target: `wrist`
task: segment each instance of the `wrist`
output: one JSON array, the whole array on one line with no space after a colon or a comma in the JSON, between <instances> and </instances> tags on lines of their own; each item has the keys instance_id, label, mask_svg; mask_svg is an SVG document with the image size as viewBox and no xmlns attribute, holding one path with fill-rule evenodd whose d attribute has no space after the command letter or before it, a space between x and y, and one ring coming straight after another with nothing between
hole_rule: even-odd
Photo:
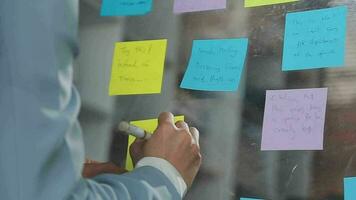
<instances>
[{"instance_id":1,"label":"wrist","mask_svg":"<svg viewBox=\"0 0 356 200\"><path fill-rule=\"evenodd\" d=\"M178 192L181 196L182 198L186 193L187 189L187 185L184 180L182 176L176 168L168 161L164 159L156 157L145 157L140 160L137 163L135 168L137 168L145 166L150 166L155 168L161 171L170 181L174 186Z\"/></svg>"}]
</instances>

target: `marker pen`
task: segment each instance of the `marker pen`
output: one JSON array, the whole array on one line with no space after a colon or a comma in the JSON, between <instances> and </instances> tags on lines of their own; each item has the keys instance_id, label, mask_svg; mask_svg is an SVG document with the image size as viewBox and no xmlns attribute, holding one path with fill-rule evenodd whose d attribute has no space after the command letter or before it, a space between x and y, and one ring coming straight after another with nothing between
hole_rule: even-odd
<instances>
[{"instance_id":1,"label":"marker pen","mask_svg":"<svg viewBox=\"0 0 356 200\"><path fill-rule=\"evenodd\" d=\"M151 137L151 133L148 132L138 127L128 123L129 122L123 121L121 122L120 122L118 126L118 130L123 132L125 133L141 139L149 139Z\"/></svg>"}]
</instances>

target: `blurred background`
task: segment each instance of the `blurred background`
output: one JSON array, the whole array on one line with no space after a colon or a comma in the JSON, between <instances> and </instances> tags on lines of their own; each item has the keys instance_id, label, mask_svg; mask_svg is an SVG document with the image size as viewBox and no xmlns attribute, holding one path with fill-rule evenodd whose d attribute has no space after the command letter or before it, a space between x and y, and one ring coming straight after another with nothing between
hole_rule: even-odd
<instances>
[{"instance_id":1,"label":"blurred background","mask_svg":"<svg viewBox=\"0 0 356 200\"><path fill-rule=\"evenodd\" d=\"M203 164L195 183L184 199L201 200L217 200L238 199L242 197L253 197L274 200L336 200L343 199L343 177L356 175L356 0L302 0L296 3L285 4L247 9L243 7L243 0L228 0L228 9L177 15L173 14L173 0L155 0L152 12L146 16L124 17L100 17L100 0L80 0L80 56L76 59L75 74L75 82L81 94L83 103L80 118L83 129L87 157L100 161L112 161L119 165L124 166L127 144L127 138L114 131L120 120L139 120L156 118L161 111L170 111L177 115L182 114L191 125L199 128L201 132L200 139L203 157ZM290 89L324 87L329 87L324 146L324 151L260 151L261 135L266 89ZM349 9L346 63L345 68L285 72L281 72L281 60L283 44L285 16L287 12L324 8L337 5L347 5ZM249 52L243 77L237 93L212 93L183 90L178 87L189 60L193 39L230 38L233 37L246 37L250 39ZM108 89L114 43L120 41L155 39L165 38L169 40L162 93L157 95L120 96L112 97L108 96Z\"/></svg>"}]
</instances>

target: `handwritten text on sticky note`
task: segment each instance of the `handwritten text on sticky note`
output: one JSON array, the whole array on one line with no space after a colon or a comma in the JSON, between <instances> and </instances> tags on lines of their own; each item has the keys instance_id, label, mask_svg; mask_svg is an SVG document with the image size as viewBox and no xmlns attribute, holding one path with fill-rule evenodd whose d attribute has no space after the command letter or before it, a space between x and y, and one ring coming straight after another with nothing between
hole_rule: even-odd
<instances>
[{"instance_id":1,"label":"handwritten text on sticky note","mask_svg":"<svg viewBox=\"0 0 356 200\"><path fill-rule=\"evenodd\" d=\"M332 67L340 67L344 65L345 44L347 7L345 6L341 6L332 8L302 12L292 13L287 14L286 20L285 35L283 58L283 63L282 65L283 71Z\"/></svg>"},{"instance_id":2,"label":"handwritten text on sticky note","mask_svg":"<svg viewBox=\"0 0 356 200\"><path fill-rule=\"evenodd\" d=\"M113 59L111 79L109 90L109 95L148 94L160 93L161 89L164 65L167 44L167 40L149 40L145 41L123 42L116 43L114 55Z\"/></svg>"},{"instance_id":3,"label":"handwritten text on sticky note","mask_svg":"<svg viewBox=\"0 0 356 200\"><path fill-rule=\"evenodd\" d=\"M134 121L130 122L130 123L147 131L153 134L158 125L158 119L147 119L149 120L144 120ZM128 139L127 153L126 157L125 168L130 171L133 169L133 164L132 159L129 153L129 149L131 145L135 140L135 137L134 137L130 135ZM175 122L180 121L184 121L184 116L177 116L174 118Z\"/></svg>"},{"instance_id":4,"label":"handwritten text on sticky note","mask_svg":"<svg viewBox=\"0 0 356 200\"><path fill-rule=\"evenodd\" d=\"M225 9L226 7L226 0L175 0L174 3L174 13L194 12L199 11L212 10L221 9Z\"/></svg>"},{"instance_id":5,"label":"handwritten text on sticky note","mask_svg":"<svg viewBox=\"0 0 356 200\"><path fill-rule=\"evenodd\" d=\"M286 3L298 1L300 0L245 0L245 7L254 7L266 5L270 5L277 4Z\"/></svg>"},{"instance_id":6,"label":"handwritten text on sticky note","mask_svg":"<svg viewBox=\"0 0 356 200\"><path fill-rule=\"evenodd\" d=\"M101 12L101 16L127 16L138 15L142 15L146 14L150 12L152 8L152 0L103 0L102 5Z\"/></svg>"},{"instance_id":7,"label":"handwritten text on sticky note","mask_svg":"<svg viewBox=\"0 0 356 200\"><path fill-rule=\"evenodd\" d=\"M349 177L344 179L344 199L347 200L355 200L356 198L356 177Z\"/></svg>"},{"instance_id":8,"label":"handwritten text on sticky note","mask_svg":"<svg viewBox=\"0 0 356 200\"><path fill-rule=\"evenodd\" d=\"M323 141L325 117L327 98L327 88L317 88L315 89L280 90L275 90L267 91L262 134L262 141L261 150L323 150Z\"/></svg>"},{"instance_id":9,"label":"handwritten text on sticky note","mask_svg":"<svg viewBox=\"0 0 356 200\"><path fill-rule=\"evenodd\" d=\"M219 39L215 40L194 40L192 52L188 67L181 84L181 88L208 91L236 91L238 87L245 62L248 44L248 39Z\"/></svg>"}]
</instances>

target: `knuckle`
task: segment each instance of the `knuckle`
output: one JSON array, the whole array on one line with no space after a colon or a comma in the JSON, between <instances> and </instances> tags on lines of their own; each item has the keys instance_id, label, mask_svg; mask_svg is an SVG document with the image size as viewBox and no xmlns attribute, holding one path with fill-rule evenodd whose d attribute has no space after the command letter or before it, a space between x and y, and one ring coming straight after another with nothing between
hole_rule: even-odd
<instances>
[{"instance_id":1,"label":"knuckle","mask_svg":"<svg viewBox=\"0 0 356 200\"><path fill-rule=\"evenodd\" d=\"M186 131L181 131L180 136L181 134L182 139L185 143L189 143L190 144L192 140L192 138L190 134Z\"/></svg>"},{"instance_id":2,"label":"knuckle","mask_svg":"<svg viewBox=\"0 0 356 200\"><path fill-rule=\"evenodd\" d=\"M188 124L186 122L182 121L179 121L175 123L177 127L182 128L183 128L187 129L188 128Z\"/></svg>"},{"instance_id":3,"label":"knuckle","mask_svg":"<svg viewBox=\"0 0 356 200\"><path fill-rule=\"evenodd\" d=\"M197 155L200 161L202 158L202 154L199 152L198 151Z\"/></svg>"},{"instance_id":4,"label":"knuckle","mask_svg":"<svg viewBox=\"0 0 356 200\"><path fill-rule=\"evenodd\" d=\"M197 145L194 144L192 147L192 153L195 159L197 160L201 160L202 158L202 156L200 150L197 146Z\"/></svg>"},{"instance_id":5,"label":"knuckle","mask_svg":"<svg viewBox=\"0 0 356 200\"><path fill-rule=\"evenodd\" d=\"M193 144L192 149L193 153L196 154L200 154L200 150L196 144Z\"/></svg>"},{"instance_id":6,"label":"knuckle","mask_svg":"<svg viewBox=\"0 0 356 200\"><path fill-rule=\"evenodd\" d=\"M162 122L158 128L157 126L157 130L156 128L155 133L164 134L168 134L172 132L172 128L171 124L170 124L167 122L163 122L163 124Z\"/></svg>"},{"instance_id":7,"label":"knuckle","mask_svg":"<svg viewBox=\"0 0 356 200\"><path fill-rule=\"evenodd\" d=\"M159 121L162 122L167 121L171 121L172 118L173 120L173 116L174 117L172 113L168 112L163 112L161 113L160 113L159 117Z\"/></svg>"},{"instance_id":8,"label":"knuckle","mask_svg":"<svg viewBox=\"0 0 356 200\"><path fill-rule=\"evenodd\" d=\"M167 129L172 127L172 124L171 123L167 121L163 121L159 126L158 128Z\"/></svg>"},{"instance_id":9,"label":"knuckle","mask_svg":"<svg viewBox=\"0 0 356 200\"><path fill-rule=\"evenodd\" d=\"M195 127L190 127L190 130L193 134L193 132L197 134L199 134L199 130Z\"/></svg>"},{"instance_id":10,"label":"knuckle","mask_svg":"<svg viewBox=\"0 0 356 200\"><path fill-rule=\"evenodd\" d=\"M196 158L197 160L197 162L198 160L200 164L202 160L202 155L199 153L198 153Z\"/></svg>"},{"instance_id":11,"label":"knuckle","mask_svg":"<svg viewBox=\"0 0 356 200\"><path fill-rule=\"evenodd\" d=\"M174 124L179 124L186 123L184 121L180 120L178 121Z\"/></svg>"},{"instance_id":12,"label":"knuckle","mask_svg":"<svg viewBox=\"0 0 356 200\"><path fill-rule=\"evenodd\" d=\"M160 116L167 117L171 116L173 114L170 112L162 112L161 111Z\"/></svg>"}]
</instances>

